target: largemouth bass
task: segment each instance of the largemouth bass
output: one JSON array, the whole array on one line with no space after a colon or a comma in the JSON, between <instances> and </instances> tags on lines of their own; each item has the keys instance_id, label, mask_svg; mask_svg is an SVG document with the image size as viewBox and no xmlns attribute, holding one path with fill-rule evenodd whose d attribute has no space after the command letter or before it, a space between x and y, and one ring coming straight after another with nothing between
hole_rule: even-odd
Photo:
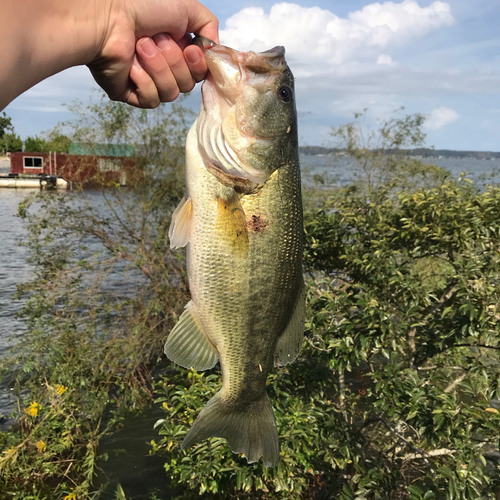
<instances>
[{"instance_id":1,"label":"largemouth bass","mask_svg":"<svg viewBox=\"0 0 500 500\"><path fill-rule=\"evenodd\" d=\"M275 466L279 460L278 434L273 411L266 389L266 378L273 364L280 366L291 362L298 356L303 340L305 309L305 297L302 270L302 235L303 229L296 113L293 76L285 61L283 47L276 47L263 53L241 52L199 38L194 41L202 48L209 68L209 74L202 87L202 103L200 113L188 134L186 146L187 195L174 213L169 233L171 245L175 249L188 244L188 278L192 298L167 340L165 350L168 357L183 367L201 370L212 368L219 359L222 372L222 388L203 408L181 445L185 448L213 436L224 437L234 453L243 453L250 464L262 458L267 467Z\"/></svg>"}]
</instances>

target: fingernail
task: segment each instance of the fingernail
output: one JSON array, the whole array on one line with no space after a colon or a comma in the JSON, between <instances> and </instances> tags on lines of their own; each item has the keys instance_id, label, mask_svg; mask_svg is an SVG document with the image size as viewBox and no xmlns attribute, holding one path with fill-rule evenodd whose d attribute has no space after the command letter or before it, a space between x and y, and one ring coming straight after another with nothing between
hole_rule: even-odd
<instances>
[{"instance_id":1,"label":"fingernail","mask_svg":"<svg viewBox=\"0 0 500 500\"><path fill-rule=\"evenodd\" d=\"M157 48L155 44L151 38L145 38L141 43L140 41L140 46L145 55L149 56L153 56L157 53Z\"/></svg>"},{"instance_id":2,"label":"fingernail","mask_svg":"<svg viewBox=\"0 0 500 500\"><path fill-rule=\"evenodd\" d=\"M154 38L153 38L157 46L160 50L163 50L167 48L171 45L172 38L166 33L162 33L155 35Z\"/></svg>"},{"instance_id":3,"label":"fingernail","mask_svg":"<svg viewBox=\"0 0 500 500\"><path fill-rule=\"evenodd\" d=\"M188 62L194 65L195 64L197 64L200 60L200 56L198 51L194 50L190 50L185 53L185 57Z\"/></svg>"}]
</instances>

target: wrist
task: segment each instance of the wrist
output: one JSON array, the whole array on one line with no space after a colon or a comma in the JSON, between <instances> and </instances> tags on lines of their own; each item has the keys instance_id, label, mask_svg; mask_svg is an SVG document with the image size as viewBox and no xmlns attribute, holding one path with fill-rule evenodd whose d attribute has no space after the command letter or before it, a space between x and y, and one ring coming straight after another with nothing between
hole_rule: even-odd
<instances>
[{"instance_id":1,"label":"wrist","mask_svg":"<svg viewBox=\"0 0 500 500\"><path fill-rule=\"evenodd\" d=\"M105 38L113 0L26 0L31 4L37 4L38 8L32 9L36 17L36 10L40 9L43 13L41 19L31 19L30 26L39 26L37 37L32 37L32 53L37 55L36 60L40 62L53 74L73 66L86 64L92 60Z\"/></svg>"}]
</instances>

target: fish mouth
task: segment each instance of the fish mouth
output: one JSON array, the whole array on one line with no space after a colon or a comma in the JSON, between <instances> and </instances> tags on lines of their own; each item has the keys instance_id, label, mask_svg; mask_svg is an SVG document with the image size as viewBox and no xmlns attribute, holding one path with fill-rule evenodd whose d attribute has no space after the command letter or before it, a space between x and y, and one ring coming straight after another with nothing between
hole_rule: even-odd
<instances>
[{"instance_id":1,"label":"fish mouth","mask_svg":"<svg viewBox=\"0 0 500 500\"><path fill-rule=\"evenodd\" d=\"M284 46L278 46L263 52L258 53L253 51L243 52L218 44L207 38L198 36L191 42L201 48L204 54L209 71L207 80L216 86L220 96L224 98L229 105L233 106L244 84L255 84L266 81L270 77L282 73L287 67L285 60L285 50Z\"/></svg>"},{"instance_id":2,"label":"fish mouth","mask_svg":"<svg viewBox=\"0 0 500 500\"><path fill-rule=\"evenodd\" d=\"M280 73L284 71L287 66L284 58L286 49L282 46L276 46L268 50L258 53L253 51L241 52L226 46L220 45L205 37L197 36L191 42L201 48L204 53L210 72L215 69L217 65L216 60L219 57L235 65L241 65L247 68L248 71L252 71L256 73L266 73L273 72Z\"/></svg>"}]
</instances>

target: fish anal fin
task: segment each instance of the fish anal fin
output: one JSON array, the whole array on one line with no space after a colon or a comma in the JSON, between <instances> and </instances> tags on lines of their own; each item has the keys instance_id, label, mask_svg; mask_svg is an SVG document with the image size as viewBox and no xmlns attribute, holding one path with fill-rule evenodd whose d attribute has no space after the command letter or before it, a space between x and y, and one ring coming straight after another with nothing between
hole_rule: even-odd
<instances>
[{"instance_id":1,"label":"fish anal fin","mask_svg":"<svg viewBox=\"0 0 500 500\"><path fill-rule=\"evenodd\" d=\"M275 366L283 366L294 361L300 352L302 346L304 335L305 312L306 308L305 299L305 285L301 281L301 288L297 297L293 313L285 330L278 340L275 350Z\"/></svg>"},{"instance_id":2,"label":"fish anal fin","mask_svg":"<svg viewBox=\"0 0 500 500\"><path fill-rule=\"evenodd\" d=\"M192 216L192 202L190 197L183 197L183 198L177 207L172 216L171 222L168 234L170 241L170 247L173 249L184 247L189 242L189 238Z\"/></svg>"},{"instance_id":3,"label":"fish anal fin","mask_svg":"<svg viewBox=\"0 0 500 500\"><path fill-rule=\"evenodd\" d=\"M238 454L244 454L249 464L256 462L262 457L266 467L275 467L279 461L279 449L278 434L272 406L266 392L262 399L253 403L244 411L234 411L225 404L222 391L220 391L207 403L198 416L180 447L185 449L210 437L221 437L226 439L233 453Z\"/></svg>"},{"instance_id":4,"label":"fish anal fin","mask_svg":"<svg viewBox=\"0 0 500 500\"><path fill-rule=\"evenodd\" d=\"M165 353L169 359L185 368L193 368L199 371L206 370L214 367L218 360L218 353L216 348L210 341L204 332L202 324L197 315L193 302L191 300L187 305L179 320L172 330L167 339L165 346Z\"/></svg>"}]
</instances>

